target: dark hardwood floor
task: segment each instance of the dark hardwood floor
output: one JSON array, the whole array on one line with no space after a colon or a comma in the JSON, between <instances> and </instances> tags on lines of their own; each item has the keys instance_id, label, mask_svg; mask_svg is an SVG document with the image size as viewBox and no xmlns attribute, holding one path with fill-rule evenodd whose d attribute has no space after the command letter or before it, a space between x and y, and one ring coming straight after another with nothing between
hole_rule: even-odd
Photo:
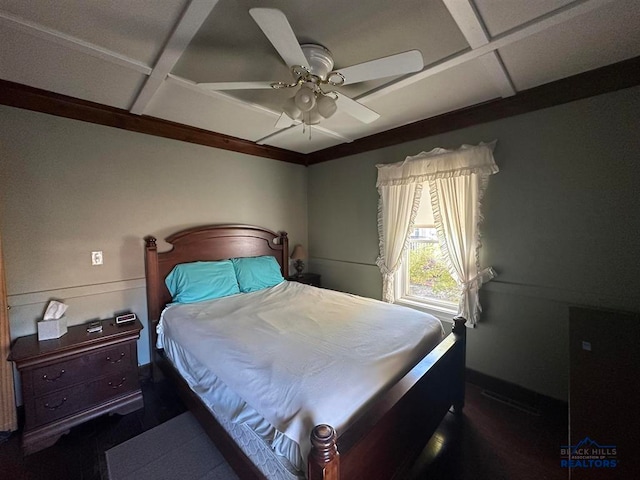
<instances>
[{"instance_id":1,"label":"dark hardwood floor","mask_svg":"<svg viewBox=\"0 0 640 480\"><path fill-rule=\"evenodd\" d=\"M549 413L534 415L500 402L483 394L481 388L468 383L465 412L459 417L449 413L412 470L411 480L427 479L431 480L450 479L468 480L533 479L567 479L568 472L560 467L559 447L567 440L567 412ZM21 454L19 433L15 433L5 442L0 445L0 479L14 480L25 479L108 480L104 451L162 423L183 412L185 408L167 382L153 383L147 380L142 382L145 405L143 409L125 416L103 416L73 429L52 447L26 457Z\"/></svg>"},{"instance_id":2,"label":"dark hardwood floor","mask_svg":"<svg viewBox=\"0 0 640 480\"><path fill-rule=\"evenodd\" d=\"M411 480L557 480L569 479L568 469L560 467L560 445L566 445L568 434L568 411L564 408L532 413L518 407L504 403L484 394L481 387L467 383L465 406L461 418L451 413L446 416L414 467Z\"/></svg>"}]
</instances>

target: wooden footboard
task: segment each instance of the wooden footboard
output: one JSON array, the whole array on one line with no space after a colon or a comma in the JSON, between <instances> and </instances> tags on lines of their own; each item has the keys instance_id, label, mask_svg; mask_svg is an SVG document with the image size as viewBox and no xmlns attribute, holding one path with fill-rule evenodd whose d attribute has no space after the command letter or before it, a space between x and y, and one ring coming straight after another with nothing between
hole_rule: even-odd
<instances>
[{"instance_id":1,"label":"wooden footboard","mask_svg":"<svg viewBox=\"0 0 640 480\"><path fill-rule=\"evenodd\" d=\"M330 425L317 425L311 433L312 450L308 458L308 480L373 479L386 480L403 477L435 431L451 407L460 412L464 404L464 382L466 331L464 317L455 317L452 333L446 338L402 379L375 402L344 432L336 432Z\"/></svg>"}]
</instances>

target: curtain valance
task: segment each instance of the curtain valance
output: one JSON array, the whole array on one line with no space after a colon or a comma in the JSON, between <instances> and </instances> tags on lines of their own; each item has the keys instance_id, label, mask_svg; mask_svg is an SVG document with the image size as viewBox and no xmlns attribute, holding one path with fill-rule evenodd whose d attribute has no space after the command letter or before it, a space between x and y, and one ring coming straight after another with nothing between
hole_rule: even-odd
<instances>
[{"instance_id":1,"label":"curtain valance","mask_svg":"<svg viewBox=\"0 0 640 480\"><path fill-rule=\"evenodd\" d=\"M378 172L377 186L406 185L412 183L424 183L437 178L445 178L471 174L488 175L498 173L498 168L492 156L496 141L488 143L481 143L477 146L465 145L456 150L449 150L441 148L435 148L429 152L422 152L418 155L406 157L405 161L389 164L382 164L376 165Z\"/></svg>"}]
</instances>

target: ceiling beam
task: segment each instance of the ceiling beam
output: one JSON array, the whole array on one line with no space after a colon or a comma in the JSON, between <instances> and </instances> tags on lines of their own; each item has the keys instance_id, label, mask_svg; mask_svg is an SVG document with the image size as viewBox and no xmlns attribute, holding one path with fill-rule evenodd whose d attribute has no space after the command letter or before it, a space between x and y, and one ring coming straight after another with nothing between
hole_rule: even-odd
<instances>
[{"instance_id":1,"label":"ceiling beam","mask_svg":"<svg viewBox=\"0 0 640 480\"><path fill-rule=\"evenodd\" d=\"M489 42L489 36L486 28L475 8L469 0L442 0L457 25L472 49L474 49L486 44Z\"/></svg>"},{"instance_id":2,"label":"ceiling beam","mask_svg":"<svg viewBox=\"0 0 640 480\"><path fill-rule=\"evenodd\" d=\"M634 58L572 76L520 92L513 96L494 100L420 121L401 127L356 140L350 144L339 145L315 152L307 155L307 165L318 163L395 145L475 125L526 113L622 89L640 85L640 56Z\"/></svg>"},{"instance_id":3,"label":"ceiling beam","mask_svg":"<svg viewBox=\"0 0 640 480\"><path fill-rule=\"evenodd\" d=\"M192 0L185 9L181 17L176 24L157 61L147 80L134 101L130 110L133 114L142 114L151 100L186 49L193 38L215 6L219 0Z\"/></svg>"},{"instance_id":4,"label":"ceiling beam","mask_svg":"<svg viewBox=\"0 0 640 480\"><path fill-rule=\"evenodd\" d=\"M250 141L148 116L135 115L125 110L67 96L3 80L0 80L0 104L54 115L146 134L257 156L299 164L305 164L305 157L295 152L270 146L259 145Z\"/></svg>"},{"instance_id":5,"label":"ceiling beam","mask_svg":"<svg viewBox=\"0 0 640 480\"><path fill-rule=\"evenodd\" d=\"M488 44L490 41L490 36L486 27L480 15L470 0L443 0L446 7L472 49L475 49ZM516 91L510 76L497 51L495 50L487 54L479 57L483 67L492 82L496 87L502 97L506 97L514 95Z\"/></svg>"}]
</instances>

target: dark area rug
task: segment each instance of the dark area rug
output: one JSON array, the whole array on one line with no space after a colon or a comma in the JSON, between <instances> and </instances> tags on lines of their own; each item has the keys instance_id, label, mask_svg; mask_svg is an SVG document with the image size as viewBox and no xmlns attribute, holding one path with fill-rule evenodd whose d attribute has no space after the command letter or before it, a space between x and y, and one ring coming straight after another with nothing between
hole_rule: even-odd
<instances>
[{"instance_id":1,"label":"dark area rug","mask_svg":"<svg viewBox=\"0 0 640 480\"><path fill-rule=\"evenodd\" d=\"M106 451L109 480L166 480L181 479L216 480L233 480L238 478L193 416L188 411L160 425Z\"/></svg>"}]
</instances>

